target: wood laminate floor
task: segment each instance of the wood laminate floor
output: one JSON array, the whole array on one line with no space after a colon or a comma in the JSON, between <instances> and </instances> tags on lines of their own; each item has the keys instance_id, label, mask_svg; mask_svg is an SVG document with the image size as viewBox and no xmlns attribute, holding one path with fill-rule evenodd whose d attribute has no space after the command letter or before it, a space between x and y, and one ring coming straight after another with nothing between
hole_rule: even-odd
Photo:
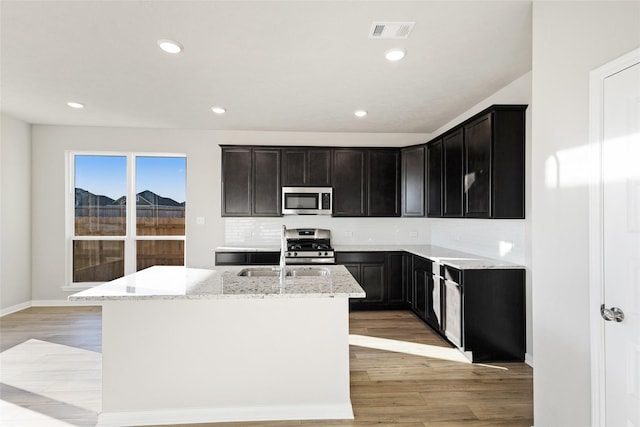
<instances>
[{"instance_id":1,"label":"wood laminate floor","mask_svg":"<svg viewBox=\"0 0 640 427\"><path fill-rule=\"evenodd\" d=\"M351 397L356 420L340 421L293 421L202 424L189 426L239 427L338 426L450 427L500 426L529 427L533 425L532 368L522 363L507 363L484 365L466 363L460 354L411 313L403 311L357 312L350 314ZM68 307L40 308L29 309L0 318L0 425L22 427L94 426L100 409L101 363L101 312L99 307Z\"/></svg>"}]
</instances>

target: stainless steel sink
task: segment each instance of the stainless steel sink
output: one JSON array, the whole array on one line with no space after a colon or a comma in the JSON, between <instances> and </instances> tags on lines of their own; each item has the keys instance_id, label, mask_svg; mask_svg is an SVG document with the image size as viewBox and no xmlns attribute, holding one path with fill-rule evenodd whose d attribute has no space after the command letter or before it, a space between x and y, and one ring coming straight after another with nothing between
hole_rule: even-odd
<instances>
[{"instance_id":1,"label":"stainless steel sink","mask_svg":"<svg viewBox=\"0 0 640 427\"><path fill-rule=\"evenodd\" d=\"M279 275L279 271L272 268L246 268L239 271L238 276L251 277L276 277Z\"/></svg>"},{"instance_id":2,"label":"stainless steel sink","mask_svg":"<svg viewBox=\"0 0 640 427\"><path fill-rule=\"evenodd\" d=\"M287 276L298 277L325 277L330 275L330 270L326 268L314 267L295 267L297 268L292 268L287 271Z\"/></svg>"},{"instance_id":3,"label":"stainless steel sink","mask_svg":"<svg viewBox=\"0 0 640 427\"><path fill-rule=\"evenodd\" d=\"M293 268L287 268L287 277L325 277L330 275L330 269L319 267L295 267ZM246 268L239 271L237 276L250 277L279 277L279 269L260 267L256 267L254 268Z\"/></svg>"}]
</instances>

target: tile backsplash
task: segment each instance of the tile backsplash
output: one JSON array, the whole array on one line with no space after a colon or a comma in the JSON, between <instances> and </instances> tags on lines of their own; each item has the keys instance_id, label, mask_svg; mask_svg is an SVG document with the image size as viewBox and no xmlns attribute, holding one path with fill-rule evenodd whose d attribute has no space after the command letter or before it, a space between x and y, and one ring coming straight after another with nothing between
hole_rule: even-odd
<instances>
[{"instance_id":1,"label":"tile backsplash","mask_svg":"<svg viewBox=\"0 0 640 427\"><path fill-rule=\"evenodd\" d=\"M225 244L235 246L268 246L279 245L281 228L283 224L290 228L321 228L331 230L332 245L383 244L429 244L429 220L424 218L336 218L328 216L315 216L293 215L276 218L225 218Z\"/></svg>"},{"instance_id":2,"label":"tile backsplash","mask_svg":"<svg viewBox=\"0 0 640 427\"><path fill-rule=\"evenodd\" d=\"M526 264L526 220L444 219L422 218L336 218L328 216L311 216L294 215L274 218L225 218L225 245L234 246L278 246L282 224L290 228L323 228L331 230L333 245L385 244L394 245L411 245L430 244L458 250L495 259L501 259L520 264Z\"/></svg>"},{"instance_id":3,"label":"tile backsplash","mask_svg":"<svg viewBox=\"0 0 640 427\"><path fill-rule=\"evenodd\" d=\"M431 219L430 225L431 235L431 244L497 259L501 259L520 264L526 264L526 230L527 224L525 220L497 220L475 219Z\"/></svg>"}]
</instances>

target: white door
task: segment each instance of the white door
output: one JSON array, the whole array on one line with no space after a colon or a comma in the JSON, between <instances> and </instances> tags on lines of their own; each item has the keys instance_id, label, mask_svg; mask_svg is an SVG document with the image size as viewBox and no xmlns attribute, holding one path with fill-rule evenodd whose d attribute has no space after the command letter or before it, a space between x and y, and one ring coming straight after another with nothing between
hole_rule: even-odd
<instances>
[{"instance_id":1,"label":"white door","mask_svg":"<svg viewBox=\"0 0 640 427\"><path fill-rule=\"evenodd\" d=\"M603 328L604 382L604 417L607 427L640 427L640 62L604 78L601 158L602 162L602 240L603 298L601 309Z\"/></svg>"}]
</instances>

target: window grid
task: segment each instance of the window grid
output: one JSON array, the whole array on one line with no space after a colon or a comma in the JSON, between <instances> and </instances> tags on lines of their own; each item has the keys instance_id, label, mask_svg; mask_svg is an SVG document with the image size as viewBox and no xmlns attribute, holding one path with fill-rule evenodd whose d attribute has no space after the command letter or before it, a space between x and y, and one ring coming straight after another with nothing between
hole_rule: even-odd
<instances>
[{"instance_id":1,"label":"window grid","mask_svg":"<svg viewBox=\"0 0 640 427\"><path fill-rule=\"evenodd\" d=\"M173 234L169 235L155 234L137 235L137 214L138 210L136 182L136 161L139 157L166 158L180 158L184 159L185 168L184 172L186 188L186 158L185 154L153 153L89 152L69 152L67 163L68 176L67 221L66 282L72 287L90 287L104 282L102 281L75 280L86 278L88 275L78 274L74 269L74 250L82 246L75 242L84 242L84 246L92 246L89 241L113 243L120 241L124 243L124 275L131 274L138 270L138 263L143 268L153 264L152 259L148 254L141 254L141 260L138 259L137 248L171 246L176 247L176 243L182 247L181 261L173 254L158 254L157 258L167 265L184 265L186 233L186 202L182 208L182 213L184 234ZM121 156L126 157L126 198L125 235L76 235L76 168L75 168L77 156ZM98 254L82 254L86 258L100 258ZM112 256L116 264L121 261ZM100 248L104 247L102 243L97 243ZM150 209L157 212L163 209ZM113 279L108 272L107 277Z\"/></svg>"}]
</instances>

